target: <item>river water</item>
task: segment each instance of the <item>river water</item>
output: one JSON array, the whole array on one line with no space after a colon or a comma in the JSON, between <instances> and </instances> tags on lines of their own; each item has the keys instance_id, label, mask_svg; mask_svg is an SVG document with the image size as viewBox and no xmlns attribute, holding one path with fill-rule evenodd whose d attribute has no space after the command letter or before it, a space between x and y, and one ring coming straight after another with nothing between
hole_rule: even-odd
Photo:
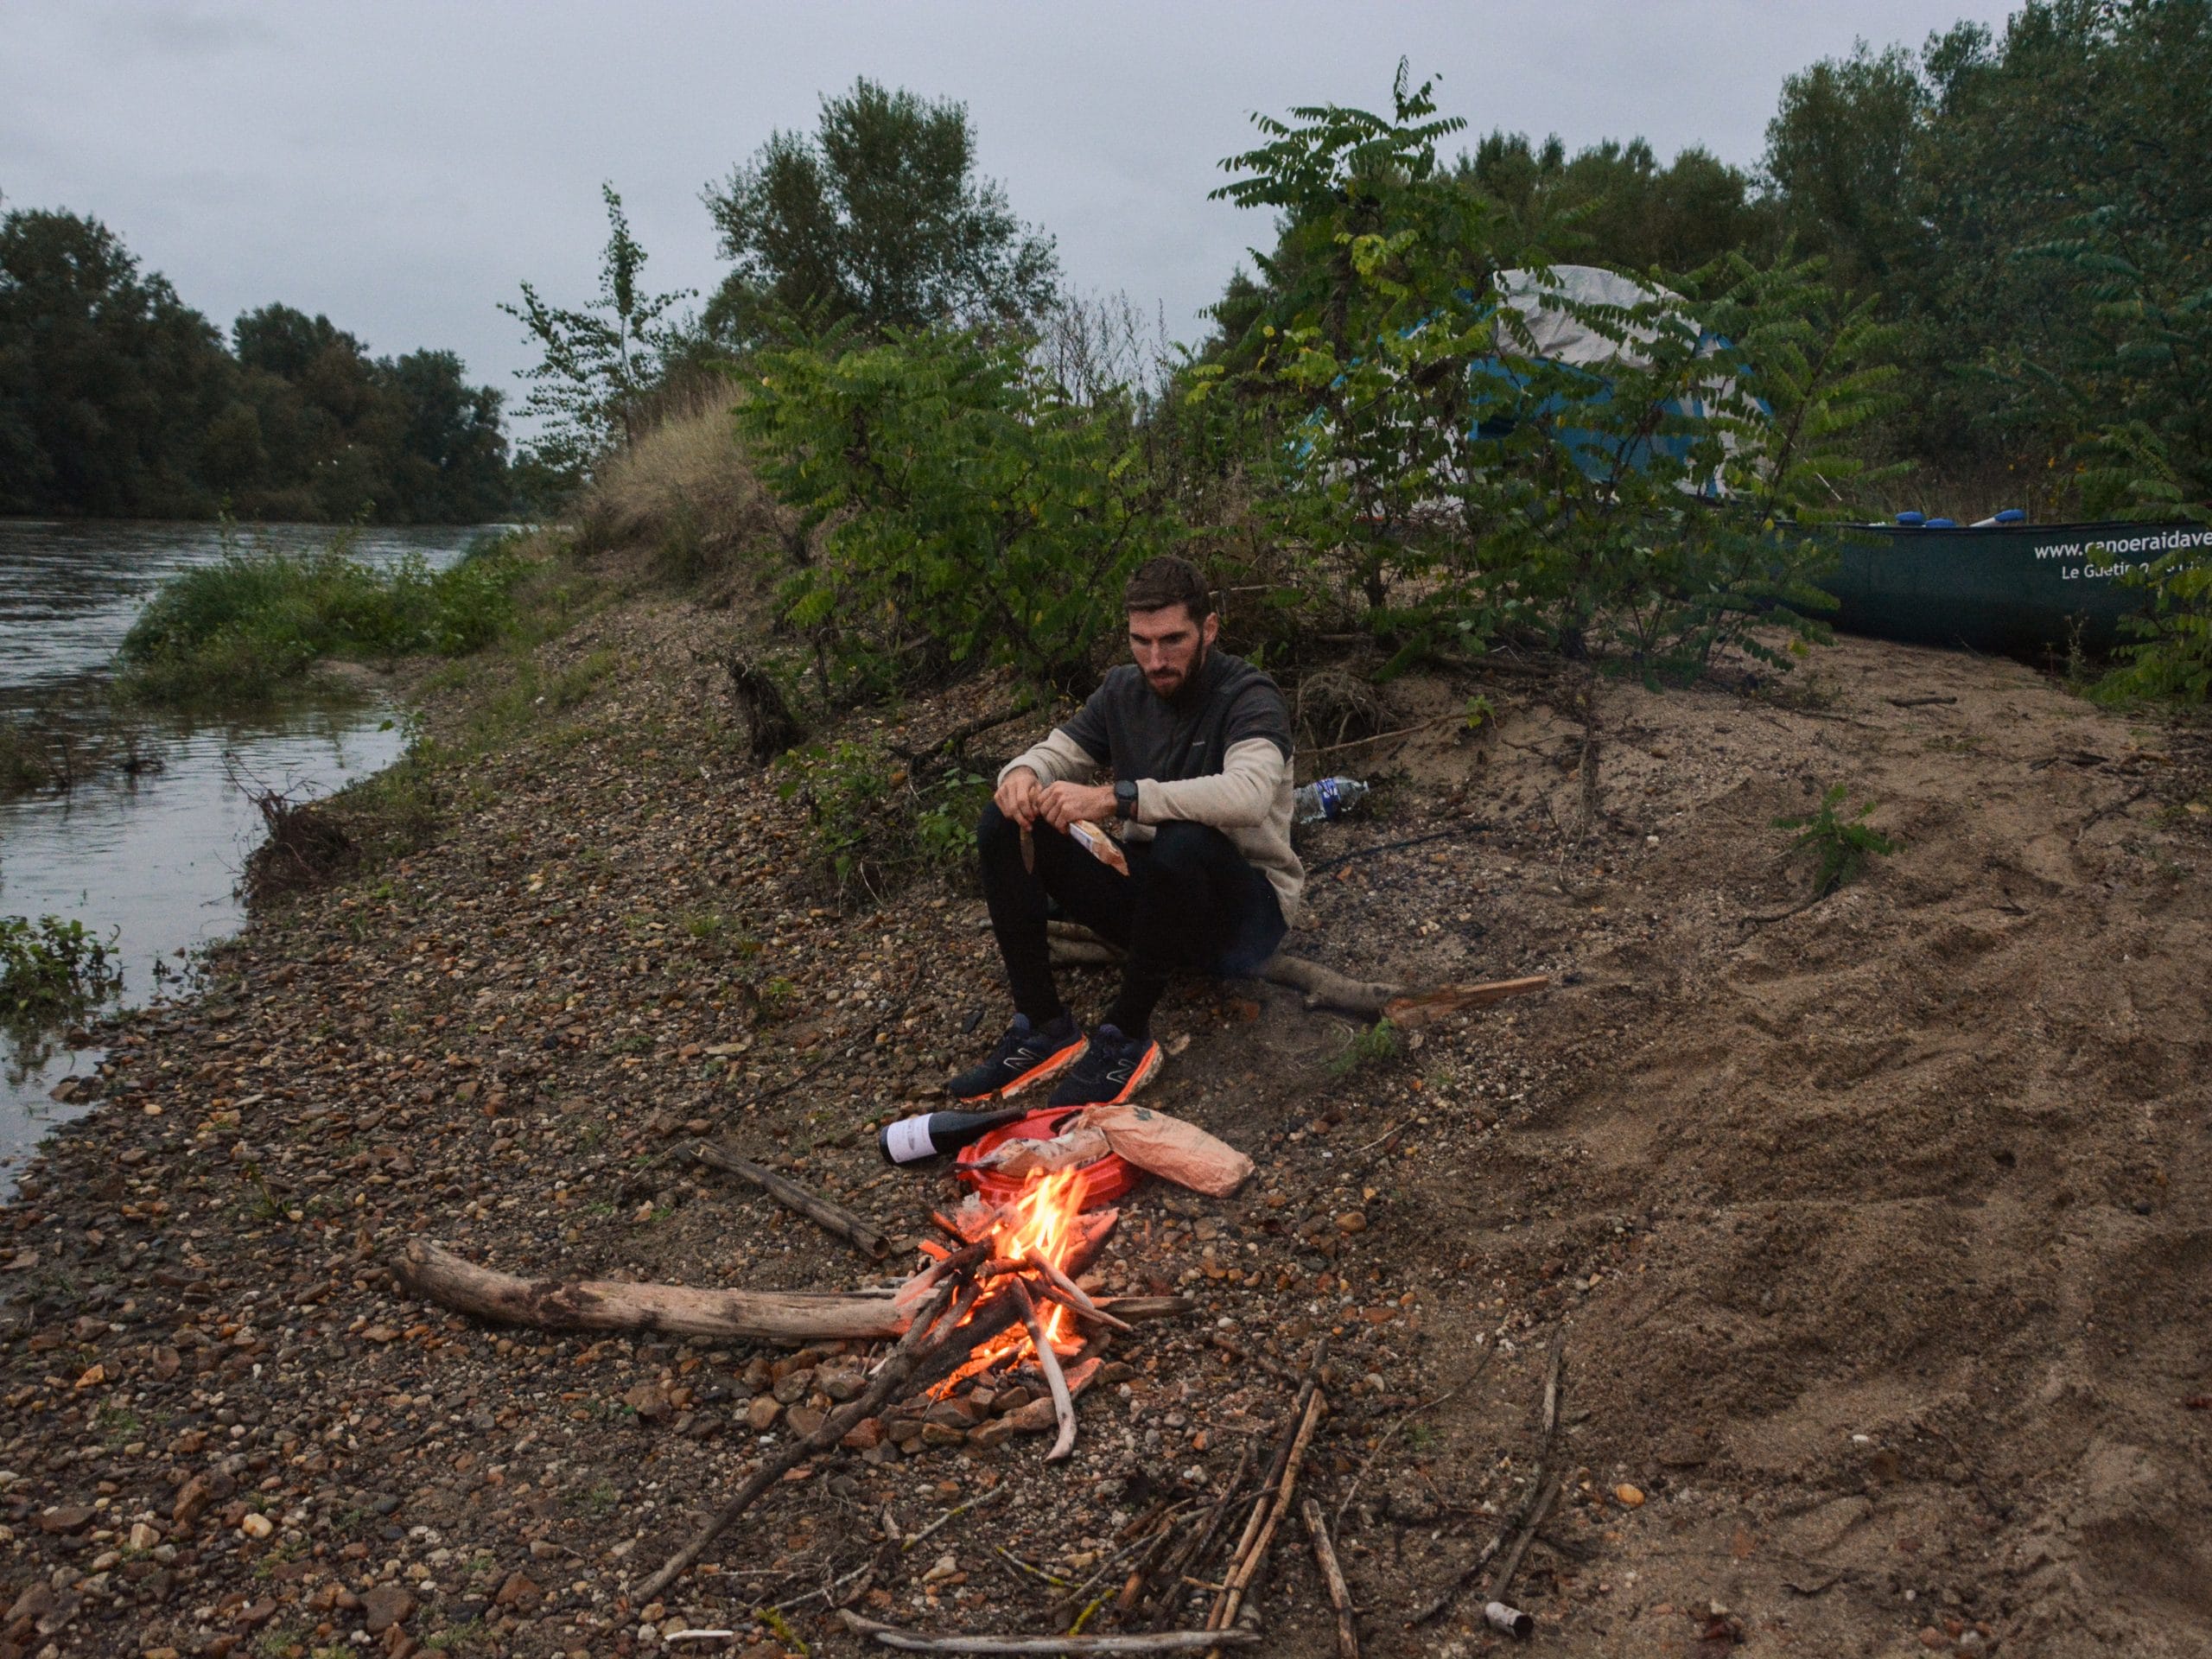
<instances>
[{"instance_id":1,"label":"river water","mask_svg":"<svg viewBox=\"0 0 2212 1659\"><path fill-rule=\"evenodd\" d=\"M0 798L0 916L76 918L103 938L116 935L124 1003L137 1006L177 989L197 948L235 931L244 915L234 887L245 855L263 833L259 815L237 782L250 778L298 792L325 793L390 763L401 746L389 709L372 697L304 696L227 715L117 711L105 693L113 656L133 618L165 576L224 556L224 536L216 525L168 523L52 523L0 519L0 719L37 716L50 729L121 728L136 753L159 767L92 772L68 791ZM17 1040L0 1033L0 1192L42 1136L75 1109L51 1099L58 1084L99 1064L99 1051ZM410 527L361 531L352 555L378 563L418 552L437 569L454 562L481 531L480 527ZM334 532L327 526L272 526L240 533L235 542L298 550L324 545Z\"/></svg>"}]
</instances>

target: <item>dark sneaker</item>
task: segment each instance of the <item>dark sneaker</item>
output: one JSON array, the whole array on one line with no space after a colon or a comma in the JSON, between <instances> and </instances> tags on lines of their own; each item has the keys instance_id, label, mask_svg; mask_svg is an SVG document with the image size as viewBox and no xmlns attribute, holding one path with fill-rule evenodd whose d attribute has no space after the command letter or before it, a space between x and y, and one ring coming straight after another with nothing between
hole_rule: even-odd
<instances>
[{"instance_id":1,"label":"dark sneaker","mask_svg":"<svg viewBox=\"0 0 2212 1659\"><path fill-rule=\"evenodd\" d=\"M1017 1014L1011 1027L986 1060L952 1078L946 1086L949 1096L966 1103L1013 1096L1033 1084L1051 1078L1067 1068L1084 1051L1084 1037L1071 1018L1065 1015L1040 1030L1033 1029L1027 1015Z\"/></svg>"},{"instance_id":2,"label":"dark sneaker","mask_svg":"<svg viewBox=\"0 0 2212 1659\"><path fill-rule=\"evenodd\" d=\"M1050 1096L1050 1107L1116 1103L1126 1100L1154 1075L1163 1061L1160 1046L1152 1038L1127 1039L1111 1024L1099 1027L1079 1059Z\"/></svg>"}]
</instances>

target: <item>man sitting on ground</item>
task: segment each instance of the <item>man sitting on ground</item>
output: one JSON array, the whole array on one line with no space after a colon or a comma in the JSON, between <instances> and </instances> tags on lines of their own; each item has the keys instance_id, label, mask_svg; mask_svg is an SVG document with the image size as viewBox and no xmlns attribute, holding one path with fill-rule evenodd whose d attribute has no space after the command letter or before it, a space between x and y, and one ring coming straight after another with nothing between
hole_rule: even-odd
<instances>
[{"instance_id":1,"label":"man sitting on ground","mask_svg":"<svg viewBox=\"0 0 2212 1659\"><path fill-rule=\"evenodd\" d=\"M1296 909L1305 878L1291 844L1293 732L1283 697L1268 674L1213 648L1219 628L1205 579L1186 560L1161 556L1139 569L1124 592L1133 663L1112 670L1076 715L1005 768L979 825L980 859L989 913L1017 1010L1012 1027L988 1058L950 1082L950 1093L966 1102L1009 1096L1065 1071L1049 1099L1053 1106L1124 1101L1153 1076L1161 1061L1148 1021L1175 968L1225 976L1254 974L1274 952ZM1047 943L1047 897L1071 918L1127 952L1119 994L1087 1039L1056 990ZM1083 822L1118 825L1129 872L1125 876L1089 852L1068 831ZM1115 783L1093 781L1110 767Z\"/></svg>"}]
</instances>

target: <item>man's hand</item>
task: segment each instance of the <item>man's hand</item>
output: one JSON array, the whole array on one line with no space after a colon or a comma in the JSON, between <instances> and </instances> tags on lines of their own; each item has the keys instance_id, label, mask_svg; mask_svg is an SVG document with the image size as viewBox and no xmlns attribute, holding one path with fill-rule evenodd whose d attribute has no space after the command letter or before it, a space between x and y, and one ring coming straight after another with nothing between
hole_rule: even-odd
<instances>
[{"instance_id":1,"label":"man's hand","mask_svg":"<svg viewBox=\"0 0 2212 1659\"><path fill-rule=\"evenodd\" d=\"M1103 824L1116 816L1116 804L1111 785L1087 785L1063 781L1048 785L1037 797L1036 812L1055 828L1064 831L1074 822L1087 820Z\"/></svg>"},{"instance_id":2,"label":"man's hand","mask_svg":"<svg viewBox=\"0 0 2212 1659\"><path fill-rule=\"evenodd\" d=\"M1039 780L1036 772L1025 766L1010 772L999 785L995 793L995 804L1006 818L1024 828L1031 826L1040 814L1040 798Z\"/></svg>"}]
</instances>

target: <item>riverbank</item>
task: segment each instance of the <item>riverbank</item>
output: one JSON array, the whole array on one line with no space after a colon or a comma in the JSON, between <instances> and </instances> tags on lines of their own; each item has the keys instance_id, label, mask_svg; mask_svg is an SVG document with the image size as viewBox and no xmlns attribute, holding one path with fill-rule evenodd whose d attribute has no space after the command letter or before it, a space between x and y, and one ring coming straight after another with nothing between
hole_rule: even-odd
<instances>
[{"instance_id":1,"label":"riverbank","mask_svg":"<svg viewBox=\"0 0 2212 1659\"><path fill-rule=\"evenodd\" d=\"M424 690L438 831L420 849L268 911L212 959L208 994L116 1031L93 1113L60 1133L4 1220L7 1643L19 1653L315 1653L366 1632L383 1652L629 1653L773 1605L817 1653L857 1650L811 1593L839 1580L868 1617L938 1630L1035 1630L1073 1586L1118 1586L1125 1530L1159 1503L1218 1490L1248 1445L1263 1458L1313 1344L1328 1336L1330 1413L1309 1460L1375 1655L1482 1651L1478 1595L1417 1630L1405 1621L1486 1543L1533 1479L1544 1356L1564 1339L1566 1495L1513 1588L1561 1651L1819 1650L2195 1653L2207 1622L2205 1251L2212 1233L2208 761L2202 734L2126 721L2006 662L1847 641L1769 696L1601 687L1592 747L1571 683L1537 676L1393 687L1393 729L1488 696L1501 718L1486 736L1435 723L1357 757L1385 787L1372 817L1316 830L1313 913L1299 950L1351 971L1433 981L1551 973L1554 991L1429 1029L1395 1057L1346 1065L1352 1027L1269 987L1179 985L1160 1020L1173 1058L1150 1097L1242 1147L1260 1172L1226 1202L1152 1187L1130 1199L1100 1272L1109 1288L1188 1294L1193 1313L1122 1339L1068 1464L1045 1465L1035 1440L829 1457L782 1485L659 1604L629 1593L807 1406L818 1363L737 1344L498 1332L400 1299L387 1265L417 1236L508 1271L764 1287L848 1287L874 1271L844 1246L687 1156L716 1133L856 1208L910 1250L949 1192L935 1177L883 1174L868 1125L918 1105L1001 1017L990 941L960 877L929 877L877 910L842 912L805 868L806 806L750 765L719 659L747 608L704 609L606 554L578 575L597 595L557 637L434 675ZM1817 906L1772 821L1842 782L1904 848ZM1285 1530L1262 1600L1271 1654L1333 1652L1333 1620L1302 1542ZM1007 701L975 683L843 732L922 750ZM1094 1011L1109 985L1085 969L1069 986Z\"/></svg>"}]
</instances>

